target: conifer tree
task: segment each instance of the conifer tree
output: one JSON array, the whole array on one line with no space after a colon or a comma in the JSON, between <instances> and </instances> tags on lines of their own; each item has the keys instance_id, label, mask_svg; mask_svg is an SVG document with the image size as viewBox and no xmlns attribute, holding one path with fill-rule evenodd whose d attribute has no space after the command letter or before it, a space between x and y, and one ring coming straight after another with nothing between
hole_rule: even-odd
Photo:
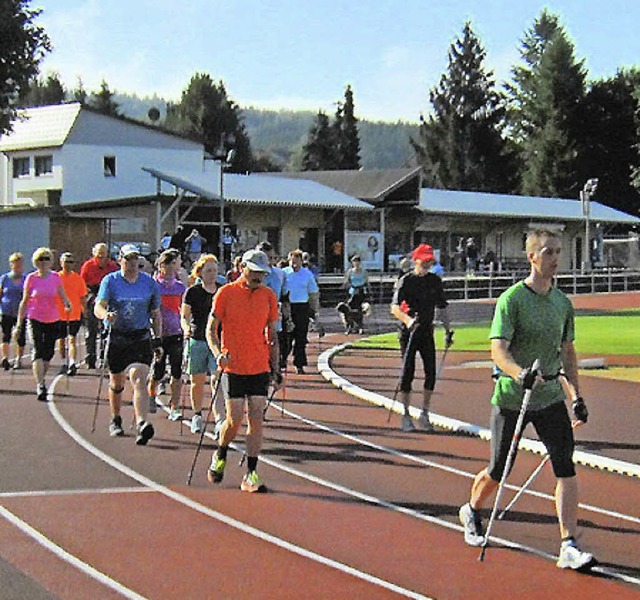
<instances>
[{"instance_id":1,"label":"conifer tree","mask_svg":"<svg viewBox=\"0 0 640 600\"><path fill-rule=\"evenodd\" d=\"M337 168L337 157L334 132L331 127L328 116L322 111L319 111L309 131L308 138L306 143L303 148L302 165L302 171L334 170Z\"/></svg>"},{"instance_id":2,"label":"conifer tree","mask_svg":"<svg viewBox=\"0 0 640 600\"><path fill-rule=\"evenodd\" d=\"M119 116L119 104L113 99L114 93L110 89L106 81L102 80L99 92L92 93L88 104L90 107L103 114L111 116Z\"/></svg>"},{"instance_id":3,"label":"conifer tree","mask_svg":"<svg viewBox=\"0 0 640 600\"><path fill-rule=\"evenodd\" d=\"M360 142L358 128L358 120L355 114L353 92L350 85L347 85L344 96L345 100L343 105L338 105L341 112L338 149L339 149L339 169L356 170L360 168ZM336 113L336 124L338 121L338 116Z\"/></svg>"},{"instance_id":4,"label":"conifer tree","mask_svg":"<svg viewBox=\"0 0 640 600\"><path fill-rule=\"evenodd\" d=\"M450 46L447 72L441 76L439 84L431 90L429 96L433 111L426 118L421 116L421 123L417 140L411 140L418 159L424 170L426 185L448 189L501 192L510 192L513 184L513 160L502 134L505 112L502 98L495 88L493 73L484 69L485 51L468 22L464 26L462 36Z\"/></svg>"}]
</instances>

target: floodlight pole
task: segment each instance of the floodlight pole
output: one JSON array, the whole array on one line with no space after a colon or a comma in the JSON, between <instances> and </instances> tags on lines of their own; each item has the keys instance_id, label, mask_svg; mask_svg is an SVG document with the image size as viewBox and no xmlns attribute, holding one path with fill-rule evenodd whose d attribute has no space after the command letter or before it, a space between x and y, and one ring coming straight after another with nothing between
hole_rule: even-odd
<instances>
[{"instance_id":1,"label":"floodlight pole","mask_svg":"<svg viewBox=\"0 0 640 600\"><path fill-rule=\"evenodd\" d=\"M598 182L598 178L590 178L585 184L583 190L580 191L580 196L583 214L585 218L585 239L582 266L582 272L591 270L591 255L590 232L590 222L591 210L590 201L597 188Z\"/></svg>"}]
</instances>

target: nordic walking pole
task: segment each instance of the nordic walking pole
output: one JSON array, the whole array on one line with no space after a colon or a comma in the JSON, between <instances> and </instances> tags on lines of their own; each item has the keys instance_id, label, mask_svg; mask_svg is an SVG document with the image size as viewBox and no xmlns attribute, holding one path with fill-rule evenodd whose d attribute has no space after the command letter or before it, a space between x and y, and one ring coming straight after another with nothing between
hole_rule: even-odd
<instances>
[{"instance_id":1,"label":"nordic walking pole","mask_svg":"<svg viewBox=\"0 0 640 600\"><path fill-rule=\"evenodd\" d=\"M97 417L100 400L101 393L107 362L107 357L110 343L111 339L111 329L109 326L107 334L106 341L99 380L98 390L97 392L92 423L91 432L92 434L95 430Z\"/></svg>"},{"instance_id":2,"label":"nordic walking pole","mask_svg":"<svg viewBox=\"0 0 640 600\"><path fill-rule=\"evenodd\" d=\"M455 331L451 330L445 334L445 346L436 375L436 381L440 381L444 367L446 357L450 347L453 343L453 337Z\"/></svg>"},{"instance_id":3,"label":"nordic walking pole","mask_svg":"<svg viewBox=\"0 0 640 600\"><path fill-rule=\"evenodd\" d=\"M490 533L496 514L502 492L508 475L515 458L522 430L526 412L531 396L540 362L537 358L532 365L530 375L533 375L533 380L525 390L521 407L516 423L509 451L504 469L499 484L494 503L482 544L482 548L478 561L483 562Z\"/></svg>"},{"instance_id":4,"label":"nordic walking pole","mask_svg":"<svg viewBox=\"0 0 640 600\"><path fill-rule=\"evenodd\" d=\"M402 380L404 376L406 367L406 361L414 339L414 335L419 325L418 323L415 323L413 328L410 333L406 348L403 356L402 365L400 373L394 394L392 401L390 405L388 414L387 419L387 423L391 422L390 421L400 388Z\"/></svg>"},{"instance_id":5,"label":"nordic walking pole","mask_svg":"<svg viewBox=\"0 0 640 600\"><path fill-rule=\"evenodd\" d=\"M66 389L67 395L69 392L70 385L69 378L70 380L69 372L71 363L70 350L70 339L69 341L70 332L69 315L67 312L66 317L66 325L64 345L66 358Z\"/></svg>"},{"instance_id":6,"label":"nordic walking pole","mask_svg":"<svg viewBox=\"0 0 640 600\"><path fill-rule=\"evenodd\" d=\"M505 514L509 511L535 479L542 469L550 459L550 455L547 454L536 468L525 482L520 488L509 503L500 513L497 517L500 521L503 519Z\"/></svg>"},{"instance_id":7,"label":"nordic walking pole","mask_svg":"<svg viewBox=\"0 0 640 600\"><path fill-rule=\"evenodd\" d=\"M180 424L180 436L183 436L183 425L185 404L184 400L185 378L186 373L186 384L190 390L191 381L189 376L186 372L189 364L190 352L190 338L186 338L185 347L183 353L183 362L181 372L180 408L181 409Z\"/></svg>"},{"instance_id":8,"label":"nordic walking pole","mask_svg":"<svg viewBox=\"0 0 640 600\"><path fill-rule=\"evenodd\" d=\"M212 414L214 401L217 394L223 372L223 369L219 369L216 374L216 377L214 383L209 410L201 431L199 440L189 474L187 480L187 485L190 486L198 457L202 446L203 440L210 416Z\"/></svg>"}]
</instances>

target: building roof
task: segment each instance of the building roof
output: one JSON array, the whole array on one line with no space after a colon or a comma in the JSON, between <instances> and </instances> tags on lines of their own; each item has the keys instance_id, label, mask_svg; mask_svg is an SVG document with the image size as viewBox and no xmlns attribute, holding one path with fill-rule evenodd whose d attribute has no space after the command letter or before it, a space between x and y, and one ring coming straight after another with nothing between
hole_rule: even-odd
<instances>
[{"instance_id":1,"label":"building roof","mask_svg":"<svg viewBox=\"0 0 640 600\"><path fill-rule=\"evenodd\" d=\"M443 214L466 216L489 216L509 218L528 218L570 221L584 221L581 202L577 200L496 194L423 188L421 191L418 209L426 213ZM626 224L639 224L640 219L591 200L591 221Z\"/></svg>"},{"instance_id":2,"label":"building roof","mask_svg":"<svg viewBox=\"0 0 640 600\"><path fill-rule=\"evenodd\" d=\"M289 178L312 180L356 198L376 203L384 199L384 197L414 177L420 177L421 167L408 169L360 170L305 171L270 173L265 175Z\"/></svg>"},{"instance_id":3,"label":"building roof","mask_svg":"<svg viewBox=\"0 0 640 600\"><path fill-rule=\"evenodd\" d=\"M76 103L29 108L19 112L19 118L13 122L13 131L0 137L0 151L11 151L35 148L58 147L64 143L81 109L81 104Z\"/></svg>"},{"instance_id":4,"label":"building roof","mask_svg":"<svg viewBox=\"0 0 640 600\"><path fill-rule=\"evenodd\" d=\"M372 206L358 199L336 190L313 181L288 179L283 177L273 177L263 174L240 175L228 173L224 177L224 193L226 202L232 204L260 205L264 206L360 210L372 210ZM160 180L171 184L181 189L204 198L220 200L218 175L210 172L175 172L163 171L149 167L143 167L143 170Z\"/></svg>"}]
</instances>

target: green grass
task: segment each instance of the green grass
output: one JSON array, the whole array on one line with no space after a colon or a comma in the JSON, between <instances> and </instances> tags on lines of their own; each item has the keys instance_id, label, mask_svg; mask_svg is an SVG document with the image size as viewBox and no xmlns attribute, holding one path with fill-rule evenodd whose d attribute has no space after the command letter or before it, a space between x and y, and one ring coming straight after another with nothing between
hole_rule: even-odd
<instances>
[{"instance_id":1,"label":"green grass","mask_svg":"<svg viewBox=\"0 0 640 600\"><path fill-rule=\"evenodd\" d=\"M640 311L635 312L626 310L617 314L613 312L609 314L600 316L576 316L576 352L584 354L627 354L640 355ZM490 351L490 344L488 336L490 327L490 322L477 324L456 326L455 331L453 350L462 351ZM353 345L357 347L372 348L399 349L396 332L388 334L383 334L364 339ZM442 349L444 335L442 327L438 327L436 331L436 345L438 349Z\"/></svg>"}]
</instances>

